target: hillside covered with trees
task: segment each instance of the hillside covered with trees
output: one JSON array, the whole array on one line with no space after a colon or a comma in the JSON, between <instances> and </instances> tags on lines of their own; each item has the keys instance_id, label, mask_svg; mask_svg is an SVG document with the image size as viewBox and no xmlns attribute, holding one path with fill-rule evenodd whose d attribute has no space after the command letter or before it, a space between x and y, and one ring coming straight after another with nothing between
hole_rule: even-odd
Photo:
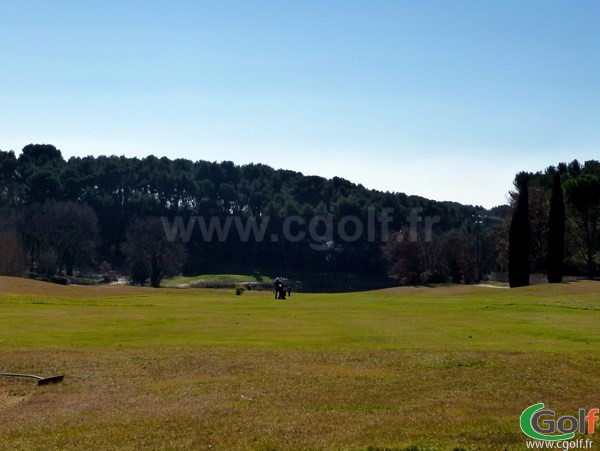
<instances>
[{"instance_id":1,"label":"hillside covered with trees","mask_svg":"<svg viewBox=\"0 0 600 451\"><path fill-rule=\"evenodd\" d=\"M439 202L416 196L372 190L338 177L329 179L287 170L276 170L263 164L236 165L232 162L215 162L147 157L143 159L105 156L64 159L60 151L52 145L27 145L18 156L12 151L0 151L0 273L8 275L98 273L111 269L128 275L132 281L159 286L161 278L171 274L235 273L281 275L297 278L334 273L357 274L377 278L395 277L399 282L412 284L440 282L471 283L495 271L508 272L511 262L511 247L521 253L512 265L523 273L549 273L556 279L562 273L596 276L598 268L598 241L600 214L600 162L563 163L542 172L517 174L510 203L490 210L452 202ZM552 213L551 204L563 206ZM558 229L550 227L551 222L560 224Z\"/></svg>"},{"instance_id":2,"label":"hillside covered with trees","mask_svg":"<svg viewBox=\"0 0 600 451\"><path fill-rule=\"evenodd\" d=\"M277 274L360 273L383 277L391 272L407 282L421 282L439 280L470 281L474 278L475 228L479 226L481 272L494 270L496 251L486 238L492 233L488 223L477 225L473 219L476 214L499 214L452 202L437 202L416 196L371 190L341 178L327 179L287 170L277 170L261 164L239 165L226 161L220 163L149 157L143 159L109 156L64 159L58 149L51 145L27 145L18 156L12 151L0 151L0 203L3 233L2 248L13 250L4 252L3 273L15 274L24 272L72 274L74 270L97 271L100 265L150 278L149 254L169 254L168 264L164 271L188 274L231 272ZM189 238L149 249L148 242L164 239L164 227L157 220L164 216L172 226L177 217L185 227L199 217L208 225L215 217L222 225L230 218L238 217L241 224L269 218L260 240L230 232L224 240L215 232L209 241L201 227L194 227ZM386 240L386 233L373 218L387 211L389 235L406 229L412 211L417 217L414 240ZM426 217L437 218L430 228L435 238L444 237L444 245L440 247L441 240L423 237ZM303 224L309 228L314 221L312 233L293 229ZM282 231L286 226L293 239L281 239ZM360 235L356 229L358 222L366 229ZM285 219L291 217L296 218L290 226ZM345 217L358 218L344 222Z\"/></svg>"}]
</instances>

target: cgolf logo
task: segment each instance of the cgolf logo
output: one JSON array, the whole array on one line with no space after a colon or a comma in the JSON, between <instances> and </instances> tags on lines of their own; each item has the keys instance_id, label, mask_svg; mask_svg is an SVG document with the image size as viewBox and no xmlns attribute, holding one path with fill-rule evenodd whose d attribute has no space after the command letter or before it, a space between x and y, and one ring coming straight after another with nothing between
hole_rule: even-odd
<instances>
[{"instance_id":1,"label":"cgolf logo","mask_svg":"<svg viewBox=\"0 0 600 451\"><path fill-rule=\"evenodd\" d=\"M576 432L583 434L593 434L595 430L595 423L599 418L600 409L597 408L591 409L586 413L585 409L579 409L577 417L568 415L562 416L557 419L554 411L548 409L544 409L544 403L539 403L531 406L524 410L520 417L520 425L522 432L531 438L538 440L553 441L562 441L574 439Z\"/></svg>"}]
</instances>

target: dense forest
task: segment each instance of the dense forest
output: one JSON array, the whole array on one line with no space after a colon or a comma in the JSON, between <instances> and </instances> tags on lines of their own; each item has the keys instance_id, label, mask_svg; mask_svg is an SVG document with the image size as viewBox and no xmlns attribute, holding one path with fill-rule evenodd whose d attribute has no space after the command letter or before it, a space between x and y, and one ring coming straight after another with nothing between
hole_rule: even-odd
<instances>
[{"instance_id":1,"label":"dense forest","mask_svg":"<svg viewBox=\"0 0 600 451\"><path fill-rule=\"evenodd\" d=\"M441 202L404 194L371 190L341 178L326 179L288 170L276 170L263 164L236 165L230 161L216 162L148 157L142 159L119 156L75 157L65 160L59 150L51 145L27 145L18 156L12 151L0 151L0 273L14 275L104 273L111 270L128 275L132 281L157 286L165 275L180 273L187 275L210 273L256 273L301 278L310 274L358 274L380 278L392 276L401 283L453 282L471 283L496 271L508 271L509 256L509 226L520 192L518 180L526 180L528 188L528 245L531 272L547 272L548 261L547 241L551 194L555 173L560 176L567 206L565 271L595 275L596 265L600 164L595 162L563 164L535 174L518 173L511 204L489 209L452 202Z\"/></svg>"}]
</instances>

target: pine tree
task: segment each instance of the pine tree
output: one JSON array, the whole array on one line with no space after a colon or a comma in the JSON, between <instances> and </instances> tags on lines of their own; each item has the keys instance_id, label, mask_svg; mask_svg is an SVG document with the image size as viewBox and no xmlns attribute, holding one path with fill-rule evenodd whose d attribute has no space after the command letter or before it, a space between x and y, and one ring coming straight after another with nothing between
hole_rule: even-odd
<instances>
[{"instance_id":1,"label":"pine tree","mask_svg":"<svg viewBox=\"0 0 600 451\"><path fill-rule=\"evenodd\" d=\"M549 283L558 283L562 282L564 259L565 229L565 208L564 204L560 173L556 173L554 176L551 199L549 218L548 247L548 279Z\"/></svg>"},{"instance_id":2,"label":"pine tree","mask_svg":"<svg viewBox=\"0 0 600 451\"><path fill-rule=\"evenodd\" d=\"M529 285L529 226L528 191L527 181L525 177L521 177L517 179L517 186L519 191L516 208L513 215L510 227L509 236L509 283L511 288Z\"/></svg>"}]
</instances>

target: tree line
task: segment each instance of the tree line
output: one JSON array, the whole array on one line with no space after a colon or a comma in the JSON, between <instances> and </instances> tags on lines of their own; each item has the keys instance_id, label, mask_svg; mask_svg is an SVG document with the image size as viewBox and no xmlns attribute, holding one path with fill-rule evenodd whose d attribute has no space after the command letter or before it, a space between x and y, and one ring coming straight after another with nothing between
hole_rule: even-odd
<instances>
[{"instance_id":1,"label":"tree line","mask_svg":"<svg viewBox=\"0 0 600 451\"><path fill-rule=\"evenodd\" d=\"M72 274L75 269L95 270L101 263L153 281L161 275L151 276L157 265L145 263L158 255L170 255L171 262L163 272L179 271L188 274L223 272L253 272L285 274L340 272L386 276L389 272L392 252L384 246L379 228L350 241L341 240L337 228L320 251L314 251L315 239L309 235L298 241L242 240L234 234L224 241L215 240L207 241L196 229L187 243L163 243L163 249L152 249L149 243L163 238L155 218L166 217L170 222L179 216L185 222L194 217L226 219L230 215L245 219L270 217L266 237L282 232L287 217L298 216L308 222L316 216L332 219L336 224L344 217L353 216L366 225L369 221L369 209L378 213L389 208L393 213L389 228L392 232L402 230L412 210L418 208L422 216L440 217L435 226L435 236L454 231L456 240L470 241L468 223L483 208L451 202L439 202L405 194L371 190L339 177L328 179L288 170L277 170L262 164L236 165L230 161L216 162L148 157L140 159L121 156L73 157L66 160L54 145L30 144L18 156L12 151L0 151L0 204L4 247L21 245L22 249L15 261L25 261L29 272ZM426 265L415 272L411 270L398 275L412 281L443 276ZM18 264L5 262L3 273L21 272Z\"/></svg>"},{"instance_id":2,"label":"tree line","mask_svg":"<svg viewBox=\"0 0 600 451\"><path fill-rule=\"evenodd\" d=\"M596 277L600 260L599 250L600 202L600 162L594 160L586 161L582 166L576 159L569 163L563 163L535 173L522 172L516 175L514 184L516 189L512 194L509 236L509 270L510 284L515 287L529 285L529 273L546 273L550 283L561 282L563 275L585 275L591 279Z\"/></svg>"},{"instance_id":3,"label":"tree line","mask_svg":"<svg viewBox=\"0 0 600 451\"><path fill-rule=\"evenodd\" d=\"M600 163L594 162L562 164L534 174L518 173L509 204L486 210L481 207L450 202L440 202L401 193L372 190L338 177L327 179L288 170L277 170L262 164L236 165L230 161L216 162L148 157L139 159L121 156L73 157L65 161L59 149L51 145L30 144L18 156L12 151L0 151L0 271L4 274L66 274L106 271L108 267L127 274L132 281L158 286L163 276L179 272L188 275L207 273L256 273L285 275L300 278L308 274L346 273L385 278L391 276L406 284L445 282L472 283L494 271L506 271L519 265L509 262L512 248L526 250L527 272L549 272L553 259L564 260L561 270L574 274L585 272L593 277L597 270L598 184ZM171 225L178 219L183 226L200 217L207 224L214 219L223 224L234 216L243 221L269 221L262 231L265 239L246 238L232 233L224 240L208 239L197 226L186 239L167 240L163 218ZM564 256L549 246L549 228L551 196L556 173L565 195L565 235ZM368 226L376 215L390 210L389 237L381 226L355 235L356 224ZM520 204L527 204L527 212L520 216L528 234L510 232ZM297 239L270 240L288 226L289 217L298 218L290 230ZM321 218L312 234L295 231L301 221L308 227L315 218ZM425 222L431 217L436 219L428 237ZM416 210L420 222L410 224ZM327 225L345 223L345 230ZM521 237L526 245L513 246ZM354 239L344 239L343 231Z\"/></svg>"}]
</instances>

